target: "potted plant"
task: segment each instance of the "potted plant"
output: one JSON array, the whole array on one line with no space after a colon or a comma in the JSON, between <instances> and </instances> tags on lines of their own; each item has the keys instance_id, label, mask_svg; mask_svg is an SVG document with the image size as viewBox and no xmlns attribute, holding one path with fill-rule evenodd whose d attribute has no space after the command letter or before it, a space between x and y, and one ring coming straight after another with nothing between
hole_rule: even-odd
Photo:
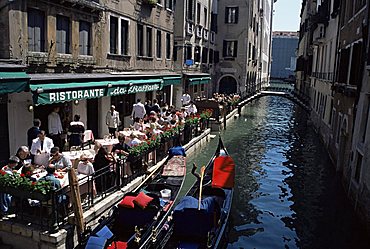
<instances>
[{"instance_id":1,"label":"potted plant","mask_svg":"<svg viewBox=\"0 0 370 249\"><path fill-rule=\"evenodd\" d=\"M158 2L158 0L143 0L142 2L145 4L150 5L148 6L154 7Z\"/></svg>"},{"instance_id":2,"label":"potted plant","mask_svg":"<svg viewBox=\"0 0 370 249\"><path fill-rule=\"evenodd\" d=\"M35 199L42 200L46 200L50 199L50 195L52 188L51 183L47 181L33 181L27 176L30 176L30 172L27 173L28 175L16 173L16 172L10 174L0 169L0 188L5 192L17 197Z\"/></svg>"}]
</instances>

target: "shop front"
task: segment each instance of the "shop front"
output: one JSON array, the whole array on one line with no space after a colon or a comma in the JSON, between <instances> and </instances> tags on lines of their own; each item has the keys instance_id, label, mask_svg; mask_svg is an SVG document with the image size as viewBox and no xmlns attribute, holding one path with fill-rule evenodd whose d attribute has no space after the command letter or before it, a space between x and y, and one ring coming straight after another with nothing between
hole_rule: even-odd
<instances>
[{"instance_id":1,"label":"shop front","mask_svg":"<svg viewBox=\"0 0 370 249\"><path fill-rule=\"evenodd\" d=\"M29 86L32 93L34 118L39 118L42 123L41 128L48 132L47 125L47 117L54 108L56 106L60 107L60 115L64 131L67 132L69 124L72 120L74 115L79 113L81 120L85 125L86 129L92 130L95 138L102 137L109 132L105 123L105 117L112 104L116 106L116 111L120 112L121 124L120 128L128 127L133 122L130 119L133 104L136 102L137 98L141 98L143 102L147 99L155 98L159 94L161 96L169 94L167 98L172 99L171 93L172 85L181 83L181 77L148 76L136 77L131 76L120 79L116 77L112 79L104 78L104 80L97 79L86 82L85 78L83 82L79 81L53 80L49 81L32 78Z\"/></svg>"},{"instance_id":2,"label":"shop front","mask_svg":"<svg viewBox=\"0 0 370 249\"><path fill-rule=\"evenodd\" d=\"M201 98L206 98L207 96L206 84L210 84L209 83L211 79L208 74L201 74L197 75L191 74L186 74L185 77L185 91L190 95L192 99Z\"/></svg>"}]
</instances>

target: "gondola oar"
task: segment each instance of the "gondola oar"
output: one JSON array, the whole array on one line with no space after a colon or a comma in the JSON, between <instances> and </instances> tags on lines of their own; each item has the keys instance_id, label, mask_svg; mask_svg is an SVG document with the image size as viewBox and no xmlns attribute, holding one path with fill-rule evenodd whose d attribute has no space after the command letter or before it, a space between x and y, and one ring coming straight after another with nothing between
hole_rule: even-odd
<instances>
[{"instance_id":1,"label":"gondola oar","mask_svg":"<svg viewBox=\"0 0 370 249\"><path fill-rule=\"evenodd\" d=\"M200 184L199 195L198 206L198 210L200 210L201 203L202 191L203 180L205 171L205 168L207 167L203 166L202 167L200 173Z\"/></svg>"}]
</instances>

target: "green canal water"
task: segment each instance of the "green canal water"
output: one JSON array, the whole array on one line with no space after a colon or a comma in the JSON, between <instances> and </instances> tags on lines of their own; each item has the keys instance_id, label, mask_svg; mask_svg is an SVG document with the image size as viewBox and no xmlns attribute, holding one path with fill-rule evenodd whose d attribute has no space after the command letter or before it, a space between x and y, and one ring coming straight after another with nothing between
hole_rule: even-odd
<instances>
[{"instance_id":1,"label":"green canal water","mask_svg":"<svg viewBox=\"0 0 370 249\"><path fill-rule=\"evenodd\" d=\"M309 249L370 248L369 236L365 235L365 230L353 212L344 193L343 189L326 152L318 137L307 123L308 117L305 112L289 100L284 98L271 96L262 98L250 103L243 109L240 117L232 121L221 134L229 152L236 162L236 185L231 216L227 248L305 248ZM183 193L188 189L195 179L190 173L190 168L193 162L205 166L217 147L217 139L212 139L207 145L201 148L187 158L188 173Z\"/></svg>"}]
</instances>

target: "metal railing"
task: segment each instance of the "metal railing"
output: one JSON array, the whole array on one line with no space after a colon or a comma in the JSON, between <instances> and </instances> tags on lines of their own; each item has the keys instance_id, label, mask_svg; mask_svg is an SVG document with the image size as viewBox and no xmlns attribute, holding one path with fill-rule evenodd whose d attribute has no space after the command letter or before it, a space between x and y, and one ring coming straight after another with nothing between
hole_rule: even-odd
<instances>
[{"instance_id":1,"label":"metal railing","mask_svg":"<svg viewBox=\"0 0 370 249\"><path fill-rule=\"evenodd\" d=\"M162 138L161 142L157 147L147 151L138 156L132 157L130 156L117 159L117 161L97 170L91 175L82 177L78 179L79 183L82 207L85 211L103 200L108 195L122 188L136 178L145 174L149 168L166 157L168 149L174 146L186 144L195 137L201 134L207 127L207 122L195 124L187 124L181 129L179 133L169 138ZM15 215L15 219L50 229L56 229L68 223L68 216L73 213L71 202L71 190L68 184L59 190L51 191L48 195L32 196L19 194L16 190L11 192L12 198L12 205L10 213Z\"/></svg>"},{"instance_id":2,"label":"metal railing","mask_svg":"<svg viewBox=\"0 0 370 249\"><path fill-rule=\"evenodd\" d=\"M332 81L334 80L334 73L332 72L312 72L311 76L316 78L319 79L323 80Z\"/></svg>"}]
</instances>

